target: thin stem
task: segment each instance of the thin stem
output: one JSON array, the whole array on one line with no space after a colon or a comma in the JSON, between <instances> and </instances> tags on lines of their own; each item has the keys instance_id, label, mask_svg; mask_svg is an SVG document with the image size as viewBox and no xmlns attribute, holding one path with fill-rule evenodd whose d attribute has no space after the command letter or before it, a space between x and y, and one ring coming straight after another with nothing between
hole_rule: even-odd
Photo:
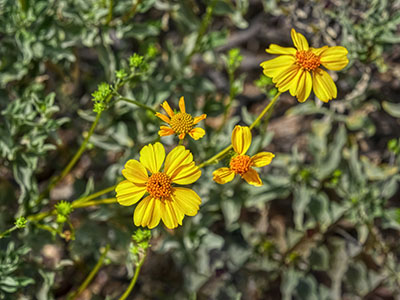
<instances>
[{"instance_id":1,"label":"thin stem","mask_svg":"<svg viewBox=\"0 0 400 300\"><path fill-rule=\"evenodd\" d=\"M80 207L76 205L80 205L82 203L96 198L114 190L116 188L117 184L115 185L114 185L105 189L99 191L88 196L78 199L74 201L73 202L72 206L75 207Z\"/></svg>"},{"instance_id":2,"label":"thin stem","mask_svg":"<svg viewBox=\"0 0 400 300\"><path fill-rule=\"evenodd\" d=\"M108 13L106 22L107 26L112 20L113 12L113 0L109 0L109 1Z\"/></svg>"},{"instance_id":3,"label":"thin stem","mask_svg":"<svg viewBox=\"0 0 400 300\"><path fill-rule=\"evenodd\" d=\"M117 199L115 197L113 198L99 199L91 201L87 201L83 203L76 203L78 204L73 203L72 206L74 208L81 208L91 206L95 206L101 204L107 204L116 203L117 201Z\"/></svg>"},{"instance_id":4,"label":"thin stem","mask_svg":"<svg viewBox=\"0 0 400 300\"><path fill-rule=\"evenodd\" d=\"M279 97L281 94L281 92L278 92L270 102L264 109L256 119L249 127L250 129L254 128L263 117L275 103L279 98Z\"/></svg>"},{"instance_id":5,"label":"thin stem","mask_svg":"<svg viewBox=\"0 0 400 300\"><path fill-rule=\"evenodd\" d=\"M229 96L228 104L225 107L223 118L223 120L217 131L220 132L226 123L228 118L228 114L232 105L233 101L235 97L235 94L233 86L234 79L233 76L233 72L229 72L230 91Z\"/></svg>"},{"instance_id":6,"label":"thin stem","mask_svg":"<svg viewBox=\"0 0 400 300\"><path fill-rule=\"evenodd\" d=\"M28 223L30 221L36 222L41 220L47 217L47 216L54 215L56 214L56 210L54 208L53 210L45 212L41 212L33 215L28 216L27 219Z\"/></svg>"},{"instance_id":7,"label":"thin stem","mask_svg":"<svg viewBox=\"0 0 400 300\"><path fill-rule=\"evenodd\" d=\"M144 104L133 99L128 98L120 96L117 100L121 100L129 103L134 104L145 109L150 111L151 112L155 114L157 112L154 109Z\"/></svg>"},{"instance_id":8,"label":"thin stem","mask_svg":"<svg viewBox=\"0 0 400 300\"><path fill-rule=\"evenodd\" d=\"M78 150L74 156L68 164L64 169L59 176L55 177L51 180L49 185L40 195L37 201L38 204L62 179L66 176L76 163L79 159L85 150L90 138L94 131L100 119L102 111L97 113L95 121L93 122L88 134ZM119 79L115 85L114 91L107 96L104 102L108 104L112 98L114 96L117 94L119 89L135 76L139 74L133 73L120 82Z\"/></svg>"},{"instance_id":9,"label":"thin stem","mask_svg":"<svg viewBox=\"0 0 400 300\"><path fill-rule=\"evenodd\" d=\"M77 208L91 206L99 204L113 203L117 201L108 200L111 199L116 199L114 198L102 199L89 202L89 201L105 194L114 190L117 185L112 186L97 192L85 197L80 198L72 202L72 207ZM26 217L27 222L37 222L47 217L52 215L56 215L57 213L55 209L48 211L44 212L40 212ZM18 229L15 225L0 234L0 240L8 234Z\"/></svg>"},{"instance_id":10,"label":"thin stem","mask_svg":"<svg viewBox=\"0 0 400 300\"><path fill-rule=\"evenodd\" d=\"M21 9L25 12L26 12L28 7L27 4L27 0L19 0L19 5L20 3Z\"/></svg>"},{"instance_id":11,"label":"thin stem","mask_svg":"<svg viewBox=\"0 0 400 300\"><path fill-rule=\"evenodd\" d=\"M141 3L141 0L137 0L136 2L126 14L122 16L122 21L125 22L127 21L135 15L138 5Z\"/></svg>"},{"instance_id":12,"label":"thin stem","mask_svg":"<svg viewBox=\"0 0 400 300\"><path fill-rule=\"evenodd\" d=\"M107 244L99 260L88 276L85 280L80 286L77 291L71 294L66 298L69 300L76 299L87 287L94 277L98 272L102 265L110 248L110 244Z\"/></svg>"},{"instance_id":13,"label":"thin stem","mask_svg":"<svg viewBox=\"0 0 400 300\"><path fill-rule=\"evenodd\" d=\"M14 226L8 229L2 233L0 235L0 239L1 239L5 236L14 231L19 228L15 225Z\"/></svg>"},{"instance_id":14,"label":"thin stem","mask_svg":"<svg viewBox=\"0 0 400 300\"><path fill-rule=\"evenodd\" d=\"M273 106L277 100L278 100L281 93L279 91L270 102L264 109L256 119L249 127L250 129L254 128L263 117ZM232 147L232 144L227 147L206 161L200 164L198 167L201 168L213 163L228 153L233 146Z\"/></svg>"},{"instance_id":15,"label":"thin stem","mask_svg":"<svg viewBox=\"0 0 400 300\"><path fill-rule=\"evenodd\" d=\"M232 149L232 145L230 145L224 149L206 161L202 163L197 167L202 168L210 164L211 164L216 161L220 158L222 157Z\"/></svg>"},{"instance_id":16,"label":"thin stem","mask_svg":"<svg viewBox=\"0 0 400 300\"><path fill-rule=\"evenodd\" d=\"M203 37L206 32L209 25L210 24L213 11L217 2L217 0L212 0L212 1L208 7L206 8L206 12L204 16L198 32L197 38L196 39L195 44L192 50L186 58L185 61L185 65L187 65L192 57L197 51L199 47Z\"/></svg>"},{"instance_id":17,"label":"thin stem","mask_svg":"<svg viewBox=\"0 0 400 300\"><path fill-rule=\"evenodd\" d=\"M50 183L46 189L39 197L37 201L37 204L67 175L74 166L81 156L85 150L90 138L92 135L99 121L101 116L101 112L98 112L95 121L93 122L91 127L86 137L82 143L80 147L66 167L63 170L60 175L57 176L52 179Z\"/></svg>"},{"instance_id":18,"label":"thin stem","mask_svg":"<svg viewBox=\"0 0 400 300\"><path fill-rule=\"evenodd\" d=\"M135 273L127 289L124 293L119 299L120 300L124 300L128 297L135 285L139 275L139 273L147 255L147 250L143 255L143 256L139 262L136 266Z\"/></svg>"}]
</instances>

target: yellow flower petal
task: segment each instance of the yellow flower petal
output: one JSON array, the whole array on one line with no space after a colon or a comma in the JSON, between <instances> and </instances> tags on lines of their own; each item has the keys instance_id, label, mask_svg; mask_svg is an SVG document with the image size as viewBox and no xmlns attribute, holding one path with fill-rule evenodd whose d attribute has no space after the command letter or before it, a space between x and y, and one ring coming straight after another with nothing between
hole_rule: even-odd
<instances>
[{"instance_id":1,"label":"yellow flower petal","mask_svg":"<svg viewBox=\"0 0 400 300\"><path fill-rule=\"evenodd\" d=\"M306 39L301 33L297 33L294 28L291 31L291 37L295 47L298 49L296 50L307 50L309 49L309 45Z\"/></svg>"},{"instance_id":2,"label":"yellow flower petal","mask_svg":"<svg viewBox=\"0 0 400 300\"><path fill-rule=\"evenodd\" d=\"M160 113L156 113L155 115L165 122L169 124L170 122L170 120L167 116Z\"/></svg>"},{"instance_id":3,"label":"yellow flower petal","mask_svg":"<svg viewBox=\"0 0 400 300\"><path fill-rule=\"evenodd\" d=\"M189 131L189 135L195 140L197 140L201 138L205 135L205 130L201 128L197 127Z\"/></svg>"},{"instance_id":4,"label":"yellow flower petal","mask_svg":"<svg viewBox=\"0 0 400 300\"><path fill-rule=\"evenodd\" d=\"M349 61L347 57L348 51L345 47L339 46L335 46L333 47L329 47L322 52L320 61L323 66L330 70L338 71L346 67Z\"/></svg>"},{"instance_id":5,"label":"yellow flower petal","mask_svg":"<svg viewBox=\"0 0 400 300\"><path fill-rule=\"evenodd\" d=\"M166 227L170 229L176 228L178 225L178 221L176 216L174 210L171 205L171 200L165 200L161 205L161 217Z\"/></svg>"},{"instance_id":6,"label":"yellow flower petal","mask_svg":"<svg viewBox=\"0 0 400 300\"><path fill-rule=\"evenodd\" d=\"M148 178L148 174L146 169L139 161L132 159L125 164L125 169L122 170L122 173L125 178L132 182L139 184L144 184L147 182Z\"/></svg>"},{"instance_id":7,"label":"yellow flower petal","mask_svg":"<svg viewBox=\"0 0 400 300\"><path fill-rule=\"evenodd\" d=\"M258 167L262 167L270 164L272 160L275 156L273 153L269 152L261 152L251 157L252 165L253 166Z\"/></svg>"},{"instance_id":8,"label":"yellow flower petal","mask_svg":"<svg viewBox=\"0 0 400 300\"><path fill-rule=\"evenodd\" d=\"M225 168L220 168L214 171L213 174L213 180L218 183L220 184L224 184L229 182L233 180L235 176L235 173L230 168L224 167Z\"/></svg>"},{"instance_id":9,"label":"yellow flower petal","mask_svg":"<svg viewBox=\"0 0 400 300\"><path fill-rule=\"evenodd\" d=\"M124 206L128 206L132 205L136 203L142 198L146 191L146 189L145 185L140 186L136 185L126 179L118 184L115 190L117 195L116 196L118 203Z\"/></svg>"},{"instance_id":10,"label":"yellow flower petal","mask_svg":"<svg viewBox=\"0 0 400 300\"><path fill-rule=\"evenodd\" d=\"M307 100L311 92L312 88L312 78L310 72L304 70L298 80L298 84L297 89L295 94L299 102L303 102Z\"/></svg>"},{"instance_id":11,"label":"yellow flower petal","mask_svg":"<svg viewBox=\"0 0 400 300\"><path fill-rule=\"evenodd\" d=\"M175 134L175 132L172 128L165 126L160 126L160 129L158 133L161 136L167 136Z\"/></svg>"},{"instance_id":12,"label":"yellow flower petal","mask_svg":"<svg viewBox=\"0 0 400 300\"><path fill-rule=\"evenodd\" d=\"M271 44L267 50L266 48L266 52L270 54L286 55L284 54L293 55L293 57L296 53L296 49L292 47L282 47L278 45L274 44Z\"/></svg>"},{"instance_id":13,"label":"yellow flower petal","mask_svg":"<svg viewBox=\"0 0 400 300\"><path fill-rule=\"evenodd\" d=\"M196 165L195 167L195 162L192 162L192 163L178 167L170 177L170 178L172 182L177 184L184 185L191 184L198 180L201 175L201 171Z\"/></svg>"},{"instance_id":14,"label":"yellow flower petal","mask_svg":"<svg viewBox=\"0 0 400 300\"><path fill-rule=\"evenodd\" d=\"M244 155L250 146L251 144L252 136L249 127L236 125L232 133L232 138L231 138L233 149L234 147L235 152L239 154Z\"/></svg>"},{"instance_id":15,"label":"yellow flower petal","mask_svg":"<svg viewBox=\"0 0 400 300\"><path fill-rule=\"evenodd\" d=\"M181 140L183 140L185 138L186 134L187 133L183 133L179 134L178 138Z\"/></svg>"},{"instance_id":16,"label":"yellow flower petal","mask_svg":"<svg viewBox=\"0 0 400 300\"><path fill-rule=\"evenodd\" d=\"M190 164L193 160L193 156L189 150L188 150L183 146L178 146L169 152L167 156L165 162L164 171L170 178L178 168L183 165L187 165Z\"/></svg>"},{"instance_id":17,"label":"yellow flower petal","mask_svg":"<svg viewBox=\"0 0 400 300\"><path fill-rule=\"evenodd\" d=\"M161 219L161 201L153 198L152 201L154 201L154 205L153 212L151 219L148 225L148 228L151 229L156 227L159 223Z\"/></svg>"},{"instance_id":18,"label":"yellow flower petal","mask_svg":"<svg viewBox=\"0 0 400 300\"><path fill-rule=\"evenodd\" d=\"M170 117L174 116L174 112L173 111L169 105L167 101L164 101L161 105L163 108L167 113Z\"/></svg>"},{"instance_id":19,"label":"yellow flower petal","mask_svg":"<svg viewBox=\"0 0 400 300\"><path fill-rule=\"evenodd\" d=\"M197 194L197 193L190 189L186 188L177 188L179 187L173 189L172 196L171 196L175 205L180 211L186 215L191 216L195 216L197 213L199 209L199 205L201 204L201 199Z\"/></svg>"},{"instance_id":20,"label":"yellow flower petal","mask_svg":"<svg viewBox=\"0 0 400 300\"><path fill-rule=\"evenodd\" d=\"M179 225L182 225L182 222L185 215L176 204L174 201L170 201L170 205L175 214L175 216Z\"/></svg>"},{"instance_id":21,"label":"yellow flower petal","mask_svg":"<svg viewBox=\"0 0 400 300\"><path fill-rule=\"evenodd\" d=\"M327 48L328 50L329 46L324 46L320 48L314 48L310 47L310 49L312 52L313 53L318 56L320 56L322 52L324 52Z\"/></svg>"},{"instance_id":22,"label":"yellow flower petal","mask_svg":"<svg viewBox=\"0 0 400 300\"><path fill-rule=\"evenodd\" d=\"M291 85L298 85L298 80L295 80L298 73L301 69L298 65L293 65L279 75L275 78L273 80L276 84L276 86L280 92L284 92L288 90L293 86Z\"/></svg>"},{"instance_id":23,"label":"yellow flower petal","mask_svg":"<svg viewBox=\"0 0 400 300\"><path fill-rule=\"evenodd\" d=\"M299 82L301 77L305 71L303 69L299 69L296 74L293 80L293 82L296 82L296 84L291 84L289 91L292 96L295 96L297 92L297 91L300 87L300 82Z\"/></svg>"},{"instance_id":24,"label":"yellow flower petal","mask_svg":"<svg viewBox=\"0 0 400 300\"><path fill-rule=\"evenodd\" d=\"M153 145L151 144L144 146L140 152L140 162L152 173L157 173L160 169L165 157L165 150L162 144L158 142Z\"/></svg>"},{"instance_id":25,"label":"yellow flower petal","mask_svg":"<svg viewBox=\"0 0 400 300\"><path fill-rule=\"evenodd\" d=\"M180 110L182 113L186 113L185 104L184 97L182 96L179 101L179 104Z\"/></svg>"},{"instance_id":26,"label":"yellow flower petal","mask_svg":"<svg viewBox=\"0 0 400 300\"><path fill-rule=\"evenodd\" d=\"M263 69L263 72L266 76L274 78L286 70L291 66L295 64L295 57L290 55L282 55L267 61L262 62L260 65Z\"/></svg>"},{"instance_id":27,"label":"yellow flower petal","mask_svg":"<svg viewBox=\"0 0 400 300\"><path fill-rule=\"evenodd\" d=\"M329 74L325 71L321 69L318 69L313 72L313 90L315 94L321 101L326 102L334 98L336 98L337 94L337 89L335 84Z\"/></svg>"},{"instance_id":28,"label":"yellow flower petal","mask_svg":"<svg viewBox=\"0 0 400 300\"><path fill-rule=\"evenodd\" d=\"M134 213L134 222L135 226L140 226L147 227L150 222L153 211L153 210L155 203L155 199L150 196L148 196L141 201L139 203L136 207Z\"/></svg>"},{"instance_id":29,"label":"yellow flower petal","mask_svg":"<svg viewBox=\"0 0 400 300\"><path fill-rule=\"evenodd\" d=\"M262 184L262 182L257 172L252 168L250 168L247 172L241 175L244 180L248 183L254 186L261 186Z\"/></svg>"},{"instance_id":30,"label":"yellow flower petal","mask_svg":"<svg viewBox=\"0 0 400 300\"><path fill-rule=\"evenodd\" d=\"M206 119L207 115L205 114L203 114L199 116L194 118L193 123L193 125L195 125L199 123L201 121L205 119Z\"/></svg>"}]
</instances>

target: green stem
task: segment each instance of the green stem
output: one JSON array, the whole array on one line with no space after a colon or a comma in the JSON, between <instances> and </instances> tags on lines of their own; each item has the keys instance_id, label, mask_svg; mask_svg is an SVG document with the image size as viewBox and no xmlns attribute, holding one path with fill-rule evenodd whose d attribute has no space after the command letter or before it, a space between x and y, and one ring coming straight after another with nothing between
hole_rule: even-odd
<instances>
[{"instance_id":1,"label":"green stem","mask_svg":"<svg viewBox=\"0 0 400 300\"><path fill-rule=\"evenodd\" d=\"M19 0L19 5L20 3L21 9L25 12L26 12L28 7L27 2L27 0Z\"/></svg>"},{"instance_id":2,"label":"green stem","mask_svg":"<svg viewBox=\"0 0 400 300\"><path fill-rule=\"evenodd\" d=\"M113 10L113 0L109 0L109 1L108 13L106 22L107 26L112 20Z\"/></svg>"},{"instance_id":3,"label":"green stem","mask_svg":"<svg viewBox=\"0 0 400 300\"><path fill-rule=\"evenodd\" d=\"M222 157L226 154L232 149L232 145L230 145L224 149L206 161L202 163L197 167L202 168L217 161L218 159Z\"/></svg>"},{"instance_id":4,"label":"green stem","mask_svg":"<svg viewBox=\"0 0 400 300\"><path fill-rule=\"evenodd\" d=\"M134 287L137 280L142 266L144 262L147 255L147 250L139 262L136 266L135 272L133 277L127 289L124 293L119 299L120 300L125 300L129 295Z\"/></svg>"},{"instance_id":5,"label":"green stem","mask_svg":"<svg viewBox=\"0 0 400 300\"><path fill-rule=\"evenodd\" d=\"M56 214L56 210L54 208L53 210L45 212L38 213L27 217L27 221L29 222L31 221L36 222L41 220L47 217L47 216L54 215Z\"/></svg>"},{"instance_id":6,"label":"green stem","mask_svg":"<svg viewBox=\"0 0 400 300\"><path fill-rule=\"evenodd\" d=\"M250 129L254 128L263 117L273 106L278 99L281 93L280 92L275 95L275 96L270 102L264 109L256 119L249 127ZM227 147L206 161L200 164L198 167L201 168L213 163L228 153L233 146L232 147L232 144Z\"/></svg>"},{"instance_id":7,"label":"green stem","mask_svg":"<svg viewBox=\"0 0 400 300\"><path fill-rule=\"evenodd\" d=\"M138 5L141 3L141 0L137 0L136 2L126 14L122 16L122 21L125 22L126 22L135 15Z\"/></svg>"},{"instance_id":8,"label":"green stem","mask_svg":"<svg viewBox=\"0 0 400 300\"><path fill-rule=\"evenodd\" d=\"M98 112L95 121L93 122L91 127L86 137L82 143L80 147L66 167L63 170L60 175L57 176L53 178L48 186L44 192L42 192L37 201L38 204L57 184L70 172L70 171L74 166L81 156L85 150L90 138L94 132L95 129L99 121L101 116L101 112Z\"/></svg>"},{"instance_id":9,"label":"green stem","mask_svg":"<svg viewBox=\"0 0 400 300\"><path fill-rule=\"evenodd\" d=\"M92 124L87 136L74 156L68 164L61 173L60 175L56 177L51 180L49 185L40 195L36 203L38 203L58 184L70 171L79 159L85 150L90 138L94 131L100 119L102 111L97 113L95 120ZM122 80L123 81L118 81L115 85L114 91L107 96L104 102L108 104L112 98L114 96L117 94L119 89L135 76L139 74L134 73Z\"/></svg>"},{"instance_id":10,"label":"green stem","mask_svg":"<svg viewBox=\"0 0 400 300\"><path fill-rule=\"evenodd\" d=\"M206 12L199 29L195 44L192 50L186 58L185 61L185 65L187 65L192 57L197 51L200 45L202 39L207 30L208 27L211 21L212 14L214 9L217 2L217 0L212 0L212 1L208 7L206 8Z\"/></svg>"},{"instance_id":11,"label":"green stem","mask_svg":"<svg viewBox=\"0 0 400 300\"><path fill-rule=\"evenodd\" d=\"M281 92L278 92L270 102L264 109L256 119L249 127L250 129L254 128L263 117L275 103L279 98L279 97L281 94Z\"/></svg>"},{"instance_id":12,"label":"green stem","mask_svg":"<svg viewBox=\"0 0 400 300\"><path fill-rule=\"evenodd\" d=\"M0 239L1 239L5 236L14 231L19 228L15 225L14 226L8 229L2 233L0 235Z\"/></svg>"},{"instance_id":13,"label":"green stem","mask_svg":"<svg viewBox=\"0 0 400 300\"><path fill-rule=\"evenodd\" d=\"M74 208L81 208L91 206L95 206L101 204L107 204L116 203L117 201L116 197L112 198L100 199L91 201L87 201L83 203L76 203L78 204L73 203L72 206Z\"/></svg>"},{"instance_id":14,"label":"green stem","mask_svg":"<svg viewBox=\"0 0 400 300\"><path fill-rule=\"evenodd\" d=\"M68 300L75 299L85 290L94 277L98 272L102 265L110 248L110 244L107 244L99 260L88 276L78 289L78 290L71 294L67 297Z\"/></svg>"},{"instance_id":15,"label":"green stem","mask_svg":"<svg viewBox=\"0 0 400 300\"><path fill-rule=\"evenodd\" d=\"M233 87L234 81L234 72L228 70L229 75L230 89L229 97L229 101L226 107L224 112L223 121L221 125L218 130L218 131L222 130L222 129L226 123L228 118L228 114L232 105L233 101L235 97L235 91Z\"/></svg>"},{"instance_id":16,"label":"green stem","mask_svg":"<svg viewBox=\"0 0 400 300\"><path fill-rule=\"evenodd\" d=\"M88 196L84 197L81 198L74 201L73 201L72 205L74 208L74 204L76 208L77 206L75 205L80 205L80 204L85 202L96 198L114 190L116 187L117 185L118 184L114 185L105 189L99 191Z\"/></svg>"},{"instance_id":17,"label":"green stem","mask_svg":"<svg viewBox=\"0 0 400 300\"><path fill-rule=\"evenodd\" d=\"M144 104L133 99L128 98L120 96L117 100L121 100L129 103L134 104L145 109L150 111L151 112L155 114L156 112L157 111L152 108Z\"/></svg>"},{"instance_id":18,"label":"green stem","mask_svg":"<svg viewBox=\"0 0 400 300\"><path fill-rule=\"evenodd\" d=\"M114 190L117 185L112 186L97 192L85 197L80 198L72 202L72 207L77 208L91 206L98 204L112 203L117 202L108 199L116 199L114 198L102 199L94 201L89 202L89 201L105 194ZM44 212L40 212L26 217L27 222L37 222L51 215L56 215L57 213L55 209L48 211ZM7 230L0 234L0 239L1 239L8 234L18 229L15 225Z\"/></svg>"}]
</instances>

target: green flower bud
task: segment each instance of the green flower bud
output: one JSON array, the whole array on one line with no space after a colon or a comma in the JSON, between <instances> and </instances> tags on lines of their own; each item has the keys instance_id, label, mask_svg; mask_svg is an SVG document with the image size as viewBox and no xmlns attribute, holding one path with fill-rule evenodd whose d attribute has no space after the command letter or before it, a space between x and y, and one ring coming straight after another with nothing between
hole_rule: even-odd
<instances>
[{"instance_id":1,"label":"green flower bud","mask_svg":"<svg viewBox=\"0 0 400 300\"><path fill-rule=\"evenodd\" d=\"M73 210L72 206L70 202L63 201L59 201L55 206L56 210L58 215L66 216L70 216L69 215Z\"/></svg>"},{"instance_id":2,"label":"green flower bud","mask_svg":"<svg viewBox=\"0 0 400 300\"><path fill-rule=\"evenodd\" d=\"M137 68L143 63L144 57L139 55L136 53L134 53L129 59L129 64L131 68Z\"/></svg>"},{"instance_id":3,"label":"green flower bud","mask_svg":"<svg viewBox=\"0 0 400 300\"><path fill-rule=\"evenodd\" d=\"M24 217L18 217L20 218L16 219L15 223L14 223L17 228L25 228L27 221Z\"/></svg>"}]
</instances>

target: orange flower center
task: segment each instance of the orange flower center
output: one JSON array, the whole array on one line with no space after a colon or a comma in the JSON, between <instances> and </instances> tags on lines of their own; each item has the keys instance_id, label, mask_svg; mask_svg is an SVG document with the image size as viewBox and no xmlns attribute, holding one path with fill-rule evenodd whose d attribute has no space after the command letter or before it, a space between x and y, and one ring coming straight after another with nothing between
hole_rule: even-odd
<instances>
[{"instance_id":1,"label":"orange flower center","mask_svg":"<svg viewBox=\"0 0 400 300\"><path fill-rule=\"evenodd\" d=\"M168 198L171 194L172 191L171 180L166 174L162 172L158 172L151 175L146 185L147 192L153 197L157 199L163 199Z\"/></svg>"},{"instance_id":2,"label":"orange flower center","mask_svg":"<svg viewBox=\"0 0 400 300\"><path fill-rule=\"evenodd\" d=\"M251 166L251 158L247 155L239 155L231 159L230 163L230 167L232 171L233 171L237 174L243 174L247 172Z\"/></svg>"},{"instance_id":3,"label":"orange flower center","mask_svg":"<svg viewBox=\"0 0 400 300\"><path fill-rule=\"evenodd\" d=\"M310 50L304 51L306 50L301 50L296 52L296 64L300 66L303 69L310 71L314 70L319 67L321 63L320 61L320 57L315 54Z\"/></svg>"},{"instance_id":4,"label":"orange flower center","mask_svg":"<svg viewBox=\"0 0 400 300\"><path fill-rule=\"evenodd\" d=\"M170 125L173 130L177 133L188 133L193 127L193 117L189 114L180 112L171 117Z\"/></svg>"}]
</instances>

